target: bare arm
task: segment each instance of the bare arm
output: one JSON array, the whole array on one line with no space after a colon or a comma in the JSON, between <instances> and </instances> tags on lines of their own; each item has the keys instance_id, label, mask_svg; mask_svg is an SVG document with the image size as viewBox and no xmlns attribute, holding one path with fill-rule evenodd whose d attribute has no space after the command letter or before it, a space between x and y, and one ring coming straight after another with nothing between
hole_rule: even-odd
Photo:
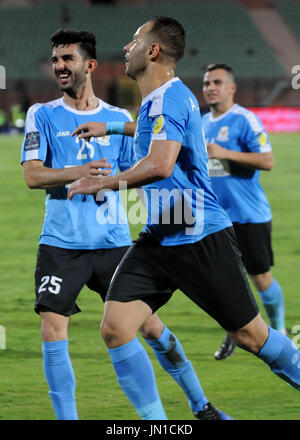
<instances>
[{"instance_id":1,"label":"bare arm","mask_svg":"<svg viewBox=\"0 0 300 440\"><path fill-rule=\"evenodd\" d=\"M43 189L65 185L70 183L77 179L87 176L93 176L106 175L110 174L111 165L106 162L106 157L102 160L98 160L86 163L86 164L78 166L59 169L56 169L45 167L43 162L39 160L33 160L23 163L23 172L25 181L28 187L32 189ZM108 168L105 170L100 170L97 168Z\"/></svg>"},{"instance_id":2,"label":"bare arm","mask_svg":"<svg viewBox=\"0 0 300 440\"><path fill-rule=\"evenodd\" d=\"M102 122L88 122L78 126L76 130L72 133L72 137L76 135L80 138L89 139L92 137L104 136L107 135L106 123ZM136 122L125 122L124 129L124 135L133 137L136 129Z\"/></svg>"},{"instance_id":3,"label":"bare arm","mask_svg":"<svg viewBox=\"0 0 300 440\"><path fill-rule=\"evenodd\" d=\"M254 169L267 170L267 171L271 170L274 164L274 161L272 152L262 153L240 152L232 150L226 149L215 143L211 143L207 145L208 158L213 159L225 159L233 161L238 163L246 167Z\"/></svg>"},{"instance_id":4,"label":"bare arm","mask_svg":"<svg viewBox=\"0 0 300 440\"><path fill-rule=\"evenodd\" d=\"M181 146L179 142L168 140L159 141L157 140L151 142L148 155L141 160L131 168L114 176L99 178L94 177L81 179L73 183L70 187L68 197L70 200L75 194L82 193L89 193L94 194L103 189L119 190L120 182L127 182L127 188L136 188L169 177L173 171Z\"/></svg>"}]
</instances>

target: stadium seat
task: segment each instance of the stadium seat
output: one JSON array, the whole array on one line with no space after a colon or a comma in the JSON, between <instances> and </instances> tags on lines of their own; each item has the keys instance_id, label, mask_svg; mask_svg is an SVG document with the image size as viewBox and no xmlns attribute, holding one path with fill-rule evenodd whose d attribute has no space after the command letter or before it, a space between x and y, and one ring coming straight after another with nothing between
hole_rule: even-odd
<instances>
[{"instance_id":1,"label":"stadium seat","mask_svg":"<svg viewBox=\"0 0 300 440\"><path fill-rule=\"evenodd\" d=\"M25 78L41 78L46 77L40 65L50 57L49 36L60 28L88 29L97 36L99 59L103 61L123 61L123 46L129 42L138 26L155 15L167 15L178 19L186 29L187 37L187 45L184 59L179 63L177 73L183 77L201 77L203 68L211 62L226 62L234 67L237 77L244 78L281 78L286 75L271 50L258 31L246 9L236 1L230 0L226 1L214 0L207 2L188 0L182 2L166 0L155 0L139 5L131 5L105 6L91 6L78 0L67 3L37 1L33 7L0 6L0 40L6 42L0 49L1 64L7 68L7 77L12 79Z\"/></svg>"}]
</instances>

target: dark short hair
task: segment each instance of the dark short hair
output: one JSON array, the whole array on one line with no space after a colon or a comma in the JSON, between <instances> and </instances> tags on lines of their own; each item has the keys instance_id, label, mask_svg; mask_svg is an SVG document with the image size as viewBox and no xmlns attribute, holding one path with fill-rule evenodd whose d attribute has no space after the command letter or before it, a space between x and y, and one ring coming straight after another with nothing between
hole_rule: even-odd
<instances>
[{"instance_id":1,"label":"dark short hair","mask_svg":"<svg viewBox=\"0 0 300 440\"><path fill-rule=\"evenodd\" d=\"M80 49L82 54L85 59L96 59L96 38L94 34L86 31L82 31L61 29L59 30L51 36L50 40L52 44L52 48L57 47L60 45L79 44Z\"/></svg>"},{"instance_id":2,"label":"dark short hair","mask_svg":"<svg viewBox=\"0 0 300 440\"><path fill-rule=\"evenodd\" d=\"M174 59L176 63L182 58L184 53L185 47L185 31L182 25L176 20L172 18L168 17L161 16L157 16L150 20L153 24L152 28L150 32L152 34L159 39L159 41L165 45L165 48L163 48L163 52Z\"/></svg>"},{"instance_id":3,"label":"dark short hair","mask_svg":"<svg viewBox=\"0 0 300 440\"><path fill-rule=\"evenodd\" d=\"M235 77L233 69L228 65L224 63L211 63L213 64L209 64L205 69L204 68L203 75L205 75L205 73L210 72L217 69L221 69L226 71L227 72L231 75L233 82L235 79Z\"/></svg>"}]
</instances>

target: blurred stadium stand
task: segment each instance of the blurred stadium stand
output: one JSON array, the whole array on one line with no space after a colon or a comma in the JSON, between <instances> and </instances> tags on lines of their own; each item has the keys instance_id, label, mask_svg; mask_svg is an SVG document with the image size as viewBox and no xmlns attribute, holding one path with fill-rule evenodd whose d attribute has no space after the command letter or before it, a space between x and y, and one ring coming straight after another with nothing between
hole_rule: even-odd
<instances>
[{"instance_id":1,"label":"blurred stadium stand","mask_svg":"<svg viewBox=\"0 0 300 440\"><path fill-rule=\"evenodd\" d=\"M262 8L266 11L276 10L284 22L300 49L300 0L147 0L94 0L90 1L76 0L35 0L0 0L0 64L6 68L7 91L0 91L0 108L7 110L12 105L21 102L24 111L33 102L55 99L59 94L55 83L51 78L49 59L51 53L49 41L50 35L60 28L85 29L95 33L98 43L98 56L100 64L95 75L95 88L98 95L113 104L124 106L138 105L140 97L135 84L124 75L123 56L122 48L130 40L137 27L155 15L167 15L178 19L186 29L187 37L186 54L178 65L177 73L194 90L202 106L201 81L203 68L208 64L214 62L226 62L234 68L239 85L238 100L245 105L260 106L267 102L276 105L299 105L299 95L290 86L290 76L278 51L261 30L253 8ZM273 29L275 37L277 29ZM269 24L272 28L272 19Z\"/></svg>"}]
</instances>

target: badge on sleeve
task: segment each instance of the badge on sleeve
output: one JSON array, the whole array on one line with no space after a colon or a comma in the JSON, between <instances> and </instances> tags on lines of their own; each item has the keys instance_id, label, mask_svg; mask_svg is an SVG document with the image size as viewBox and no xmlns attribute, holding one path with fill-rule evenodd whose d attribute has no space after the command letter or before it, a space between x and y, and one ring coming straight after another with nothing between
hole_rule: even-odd
<instances>
[{"instance_id":1,"label":"badge on sleeve","mask_svg":"<svg viewBox=\"0 0 300 440\"><path fill-rule=\"evenodd\" d=\"M264 146L267 142L267 137L265 133L263 132L258 138L258 139L260 146Z\"/></svg>"},{"instance_id":2,"label":"badge on sleeve","mask_svg":"<svg viewBox=\"0 0 300 440\"><path fill-rule=\"evenodd\" d=\"M24 146L24 150L27 151L37 149L40 147L40 134L38 131L34 131L26 134L25 142Z\"/></svg>"},{"instance_id":3,"label":"badge on sleeve","mask_svg":"<svg viewBox=\"0 0 300 440\"><path fill-rule=\"evenodd\" d=\"M164 126L165 122L163 117L161 114L156 120L154 126L153 131L155 135L159 134L162 130Z\"/></svg>"}]
</instances>

